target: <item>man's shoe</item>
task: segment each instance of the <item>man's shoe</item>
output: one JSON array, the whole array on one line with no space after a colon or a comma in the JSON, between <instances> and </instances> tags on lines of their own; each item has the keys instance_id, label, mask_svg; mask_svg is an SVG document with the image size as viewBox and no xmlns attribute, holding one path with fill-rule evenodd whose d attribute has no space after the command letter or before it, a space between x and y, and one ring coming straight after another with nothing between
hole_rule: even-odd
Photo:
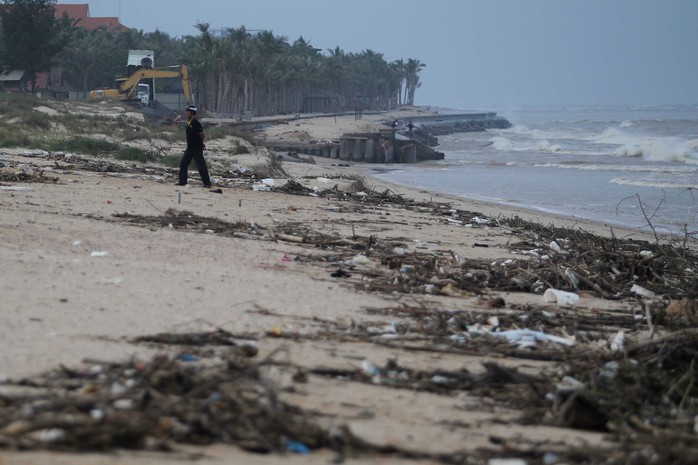
<instances>
[{"instance_id":1,"label":"man's shoe","mask_svg":"<svg viewBox=\"0 0 698 465\"><path fill-rule=\"evenodd\" d=\"M186 183L176 182L175 185L178 186L184 186L188 185Z\"/></svg>"},{"instance_id":2,"label":"man's shoe","mask_svg":"<svg viewBox=\"0 0 698 465\"><path fill-rule=\"evenodd\" d=\"M210 184L204 184L204 186L202 187L209 189L213 186Z\"/></svg>"}]
</instances>

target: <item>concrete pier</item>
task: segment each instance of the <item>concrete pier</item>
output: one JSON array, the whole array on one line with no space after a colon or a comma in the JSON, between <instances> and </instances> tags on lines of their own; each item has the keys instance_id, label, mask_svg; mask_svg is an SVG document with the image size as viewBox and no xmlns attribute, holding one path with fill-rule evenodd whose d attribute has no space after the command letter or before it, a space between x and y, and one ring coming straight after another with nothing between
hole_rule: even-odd
<instances>
[{"instance_id":1,"label":"concrete pier","mask_svg":"<svg viewBox=\"0 0 698 465\"><path fill-rule=\"evenodd\" d=\"M444 160L444 154L432 148L438 146L437 135L461 132L484 131L491 128L507 128L512 126L505 118L499 117L494 113L472 113L468 114L427 115L409 117L401 121L401 128L409 121L413 122L414 128L411 138L404 129L398 130L393 129L372 133L345 134L338 142L310 143L292 143L269 147L280 152L295 152L345 161L373 163L413 163L430 160ZM387 140L391 143L385 150L383 144ZM390 125L391 121L385 124Z\"/></svg>"}]
</instances>

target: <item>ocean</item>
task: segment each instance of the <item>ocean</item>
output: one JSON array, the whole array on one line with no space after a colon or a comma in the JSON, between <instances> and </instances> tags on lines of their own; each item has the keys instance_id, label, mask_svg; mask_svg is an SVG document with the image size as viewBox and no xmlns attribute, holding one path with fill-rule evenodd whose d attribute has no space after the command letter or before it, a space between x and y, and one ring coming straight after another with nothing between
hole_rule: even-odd
<instances>
[{"instance_id":1,"label":"ocean","mask_svg":"<svg viewBox=\"0 0 698 465\"><path fill-rule=\"evenodd\" d=\"M465 198L479 200L649 231L651 223L660 233L682 234L698 231L698 105L671 106L587 107L504 109L495 110L512 123L513 128L440 136L438 150L445 153L444 161L418 163L413 165L384 165L374 173L379 179Z\"/></svg>"}]
</instances>

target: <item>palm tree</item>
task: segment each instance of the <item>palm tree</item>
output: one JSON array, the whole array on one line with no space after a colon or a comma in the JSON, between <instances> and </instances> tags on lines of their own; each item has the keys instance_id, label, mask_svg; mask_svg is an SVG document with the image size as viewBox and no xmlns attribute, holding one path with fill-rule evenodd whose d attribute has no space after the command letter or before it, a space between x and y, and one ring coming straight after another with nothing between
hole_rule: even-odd
<instances>
[{"instance_id":1,"label":"palm tree","mask_svg":"<svg viewBox=\"0 0 698 465\"><path fill-rule=\"evenodd\" d=\"M419 72L427 65L416 59L408 59L407 65L405 65L406 97L405 101L407 105L414 106L414 100L415 90L422 85L419 78Z\"/></svg>"},{"instance_id":2,"label":"palm tree","mask_svg":"<svg viewBox=\"0 0 698 465\"><path fill-rule=\"evenodd\" d=\"M123 75L125 70L126 54L119 46L114 33L105 29L101 29L90 31L75 28L68 45L59 57L59 65L65 70L64 80L71 82L82 91L87 91L98 86L113 86L115 76Z\"/></svg>"}]
</instances>

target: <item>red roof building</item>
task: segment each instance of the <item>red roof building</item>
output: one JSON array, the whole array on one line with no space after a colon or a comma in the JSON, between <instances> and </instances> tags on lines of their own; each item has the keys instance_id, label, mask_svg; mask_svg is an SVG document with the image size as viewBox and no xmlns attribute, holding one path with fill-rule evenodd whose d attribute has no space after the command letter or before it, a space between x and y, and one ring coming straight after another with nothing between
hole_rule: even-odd
<instances>
[{"instance_id":1,"label":"red roof building","mask_svg":"<svg viewBox=\"0 0 698 465\"><path fill-rule=\"evenodd\" d=\"M60 19L67 17L74 21L73 26L83 28L89 30L105 29L117 31L123 31L129 29L121 23L118 17L90 17L89 4L54 4L55 18Z\"/></svg>"},{"instance_id":2,"label":"red roof building","mask_svg":"<svg viewBox=\"0 0 698 465\"><path fill-rule=\"evenodd\" d=\"M73 27L81 28L92 31L92 30L105 29L118 32L130 29L121 24L118 17L90 17L89 4L54 4L55 19L71 18ZM59 92L67 95L67 91L63 91L62 72L61 68L54 68L50 73L46 72L37 74L35 77L36 89L58 89ZM19 85L22 77L27 78L22 70L4 70L0 65L0 83L6 87L16 81ZM0 9L8 8L8 5L0 4ZM29 82L25 84L29 87Z\"/></svg>"}]
</instances>

